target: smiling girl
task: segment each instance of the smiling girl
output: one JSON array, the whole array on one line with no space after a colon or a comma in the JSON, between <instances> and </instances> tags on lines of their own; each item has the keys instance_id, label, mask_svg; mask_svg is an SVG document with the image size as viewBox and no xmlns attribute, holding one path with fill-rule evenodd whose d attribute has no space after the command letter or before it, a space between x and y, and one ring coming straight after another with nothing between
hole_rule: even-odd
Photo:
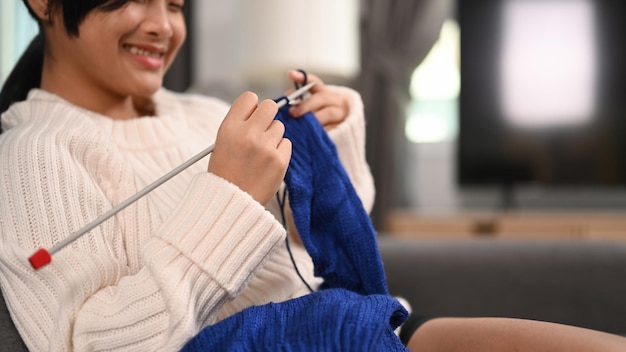
<instances>
[{"instance_id":1,"label":"smiling girl","mask_svg":"<svg viewBox=\"0 0 626 352\"><path fill-rule=\"evenodd\" d=\"M163 77L185 39L184 0L23 0L41 30L14 69L0 95L3 131L0 137L0 284L14 322L30 351L127 350L131 351L178 350L202 328L253 305L283 301L310 292L295 270L285 244L286 232L278 217L280 208L274 196L281 186L291 155L291 142L283 137L284 125L275 119L277 104L246 91L230 105L210 97L174 93L162 88ZM366 208L371 207L375 190L364 155L364 121L359 94L347 88L327 86L312 74L307 79L316 82L311 97L297 107L296 116L312 111L329 132ZM47 249L215 142L214 152L55 255L53 263L35 272L26 259L37 247ZM290 246L299 271L309 285L316 287L311 258L296 240ZM295 70L288 77L301 84L305 77Z\"/></svg>"},{"instance_id":2,"label":"smiling girl","mask_svg":"<svg viewBox=\"0 0 626 352\"><path fill-rule=\"evenodd\" d=\"M274 196L282 187L293 144L284 137L284 124L274 119L278 108L272 100L261 101L251 92L244 93L230 105L210 97L174 93L162 88L163 77L185 39L184 0L23 0L41 30L14 69L0 93L1 128L0 149L0 285L12 317L26 346L32 351L178 351L203 328L256 305L285 301L305 295L320 285L320 279L314 277L312 259L297 239L294 227L287 234L280 220L281 209ZM414 351L624 351L624 338L598 332L553 324L501 318L461 319L440 317L402 331ZM359 95L351 89L326 85L312 74L308 80L316 82L310 97L289 112L296 117L312 111L334 142L342 163L366 210L371 208L374 194L373 181L365 160L363 107ZM52 246L215 142L215 148L210 157L198 162L55 255L54 262L34 272L27 259L35 250ZM298 84L304 83L304 75L294 70L287 75ZM290 254L285 243L285 236L294 236Z\"/></svg>"}]
</instances>

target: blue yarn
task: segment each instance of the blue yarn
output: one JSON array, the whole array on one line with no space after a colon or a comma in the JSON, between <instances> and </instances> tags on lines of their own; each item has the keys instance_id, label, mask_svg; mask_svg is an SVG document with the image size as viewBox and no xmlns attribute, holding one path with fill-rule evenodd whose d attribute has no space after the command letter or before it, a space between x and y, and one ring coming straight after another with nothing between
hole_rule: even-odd
<instances>
[{"instance_id":1,"label":"blue yarn","mask_svg":"<svg viewBox=\"0 0 626 352\"><path fill-rule=\"evenodd\" d=\"M284 302L251 307L203 330L184 347L183 352L202 351L306 351L407 351L394 332L394 328L406 320L406 311L397 301L386 295L373 295L365 296L341 289L327 289Z\"/></svg>"},{"instance_id":2,"label":"blue yarn","mask_svg":"<svg viewBox=\"0 0 626 352\"><path fill-rule=\"evenodd\" d=\"M288 107L283 107L276 117L286 125L285 137L292 141L293 153L285 179L295 224L304 245L311 256L315 265L315 275L325 279L322 288L341 287L362 294L388 294L382 261L377 247L376 234L370 219L353 187L349 178L338 158L336 148L314 115L309 113L296 119L288 115Z\"/></svg>"},{"instance_id":3,"label":"blue yarn","mask_svg":"<svg viewBox=\"0 0 626 352\"><path fill-rule=\"evenodd\" d=\"M214 325L207 326L184 347L184 352L199 351L407 351L393 331L407 319L408 313L402 305L388 294L385 276L373 226L345 171L338 158L336 148L313 114L307 114L297 119L289 116L287 106L281 108L276 118L284 123L286 128L285 137L291 140L293 147L292 157L285 179L295 224L305 247L313 259L315 275L324 279L321 290L305 296L283 302L250 307Z\"/></svg>"}]
</instances>

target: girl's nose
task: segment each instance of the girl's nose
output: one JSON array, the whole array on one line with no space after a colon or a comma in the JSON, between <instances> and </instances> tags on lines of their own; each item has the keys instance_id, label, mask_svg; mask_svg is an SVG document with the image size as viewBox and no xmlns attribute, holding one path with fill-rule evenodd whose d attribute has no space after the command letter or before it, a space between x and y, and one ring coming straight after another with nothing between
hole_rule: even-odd
<instances>
[{"instance_id":1,"label":"girl's nose","mask_svg":"<svg viewBox=\"0 0 626 352\"><path fill-rule=\"evenodd\" d=\"M170 19L166 1L150 1L146 13L146 17L144 21L144 29L150 34L159 37L169 37L173 35L173 30Z\"/></svg>"}]
</instances>

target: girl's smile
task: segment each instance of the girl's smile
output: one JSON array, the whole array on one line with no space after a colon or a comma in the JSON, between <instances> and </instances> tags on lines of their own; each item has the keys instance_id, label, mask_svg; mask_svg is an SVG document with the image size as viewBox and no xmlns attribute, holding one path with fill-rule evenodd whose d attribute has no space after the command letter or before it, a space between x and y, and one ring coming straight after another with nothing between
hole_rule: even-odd
<instances>
[{"instance_id":1,"label":"girl's smile","mask_svg":"<svg viewBox=\"0 0 626 352\"><path fill-rule=\"evenodd\" d=\"M162 86L163 78L186 37L185 21L182 11L182 2L174 2L166 0L152 0L148 1L130 1L112 11L95 10L89 13L79 25L77 35L69 36L63 24L62 12L51 12L51 21L45 22L47 39L50 44L49 60L44 61L41 87L62 97L72 103L115 119L126 119L145 115L147 110L138 108L138 101L149 101L151 96Z\"/></svg>"},{"instance_id":2,"label":"girl's smile","mask_svg":"<svg viewBox=\"0 0 626 352\"><path fill-rule=\"evenodd\" d=\"M164 58L166 50L153 46L123 44L123 50L130 54L132 58L143 66L148 69L154 70L158 70L163 68L164 64Z\"/></svg>"}]
</instances>

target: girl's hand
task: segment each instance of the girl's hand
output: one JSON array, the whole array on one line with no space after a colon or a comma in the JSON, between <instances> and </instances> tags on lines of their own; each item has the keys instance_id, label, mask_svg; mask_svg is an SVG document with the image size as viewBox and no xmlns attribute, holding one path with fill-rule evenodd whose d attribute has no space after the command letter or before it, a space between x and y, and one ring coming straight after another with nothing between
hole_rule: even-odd
<instances>
[{"instance_id":1,"label":"girl's hand","mask_svg":"<svg viewBox=\"0 0 626 352\"><path fill-rule=\"evenodd\" d=\"M215 147L209 162L208 171L229 181L248 193L256 200L263 205L267 204L278 190L284 178L291 156L292 146L290 141L283 137L285 128L281 121L273 120L278 110L276 103L271 100L264 100L259 105L257 95L250 92L245 92L235 100L220 127L216 138Z\"/></svg>"},{"instance_id":2,"label":"girl's hand","mask_svg":"<svg viewBox=\"0 0 626 352\"><path fill-rule=\"evenodd\" d=\"M330 130L345 120L348 114L348 103L346 98L328 89L320 78L314 75L307 73L307 83L315 82L315 85L310 89L311 96L306 99L297 105L292 106L288 112L294 117L298 117L308 112L312 112L317 118L326 131ZM294 70L288 72L289 78L296 83L303 85L305 77L304 73Z\"/></svg>"}]
</instances>

